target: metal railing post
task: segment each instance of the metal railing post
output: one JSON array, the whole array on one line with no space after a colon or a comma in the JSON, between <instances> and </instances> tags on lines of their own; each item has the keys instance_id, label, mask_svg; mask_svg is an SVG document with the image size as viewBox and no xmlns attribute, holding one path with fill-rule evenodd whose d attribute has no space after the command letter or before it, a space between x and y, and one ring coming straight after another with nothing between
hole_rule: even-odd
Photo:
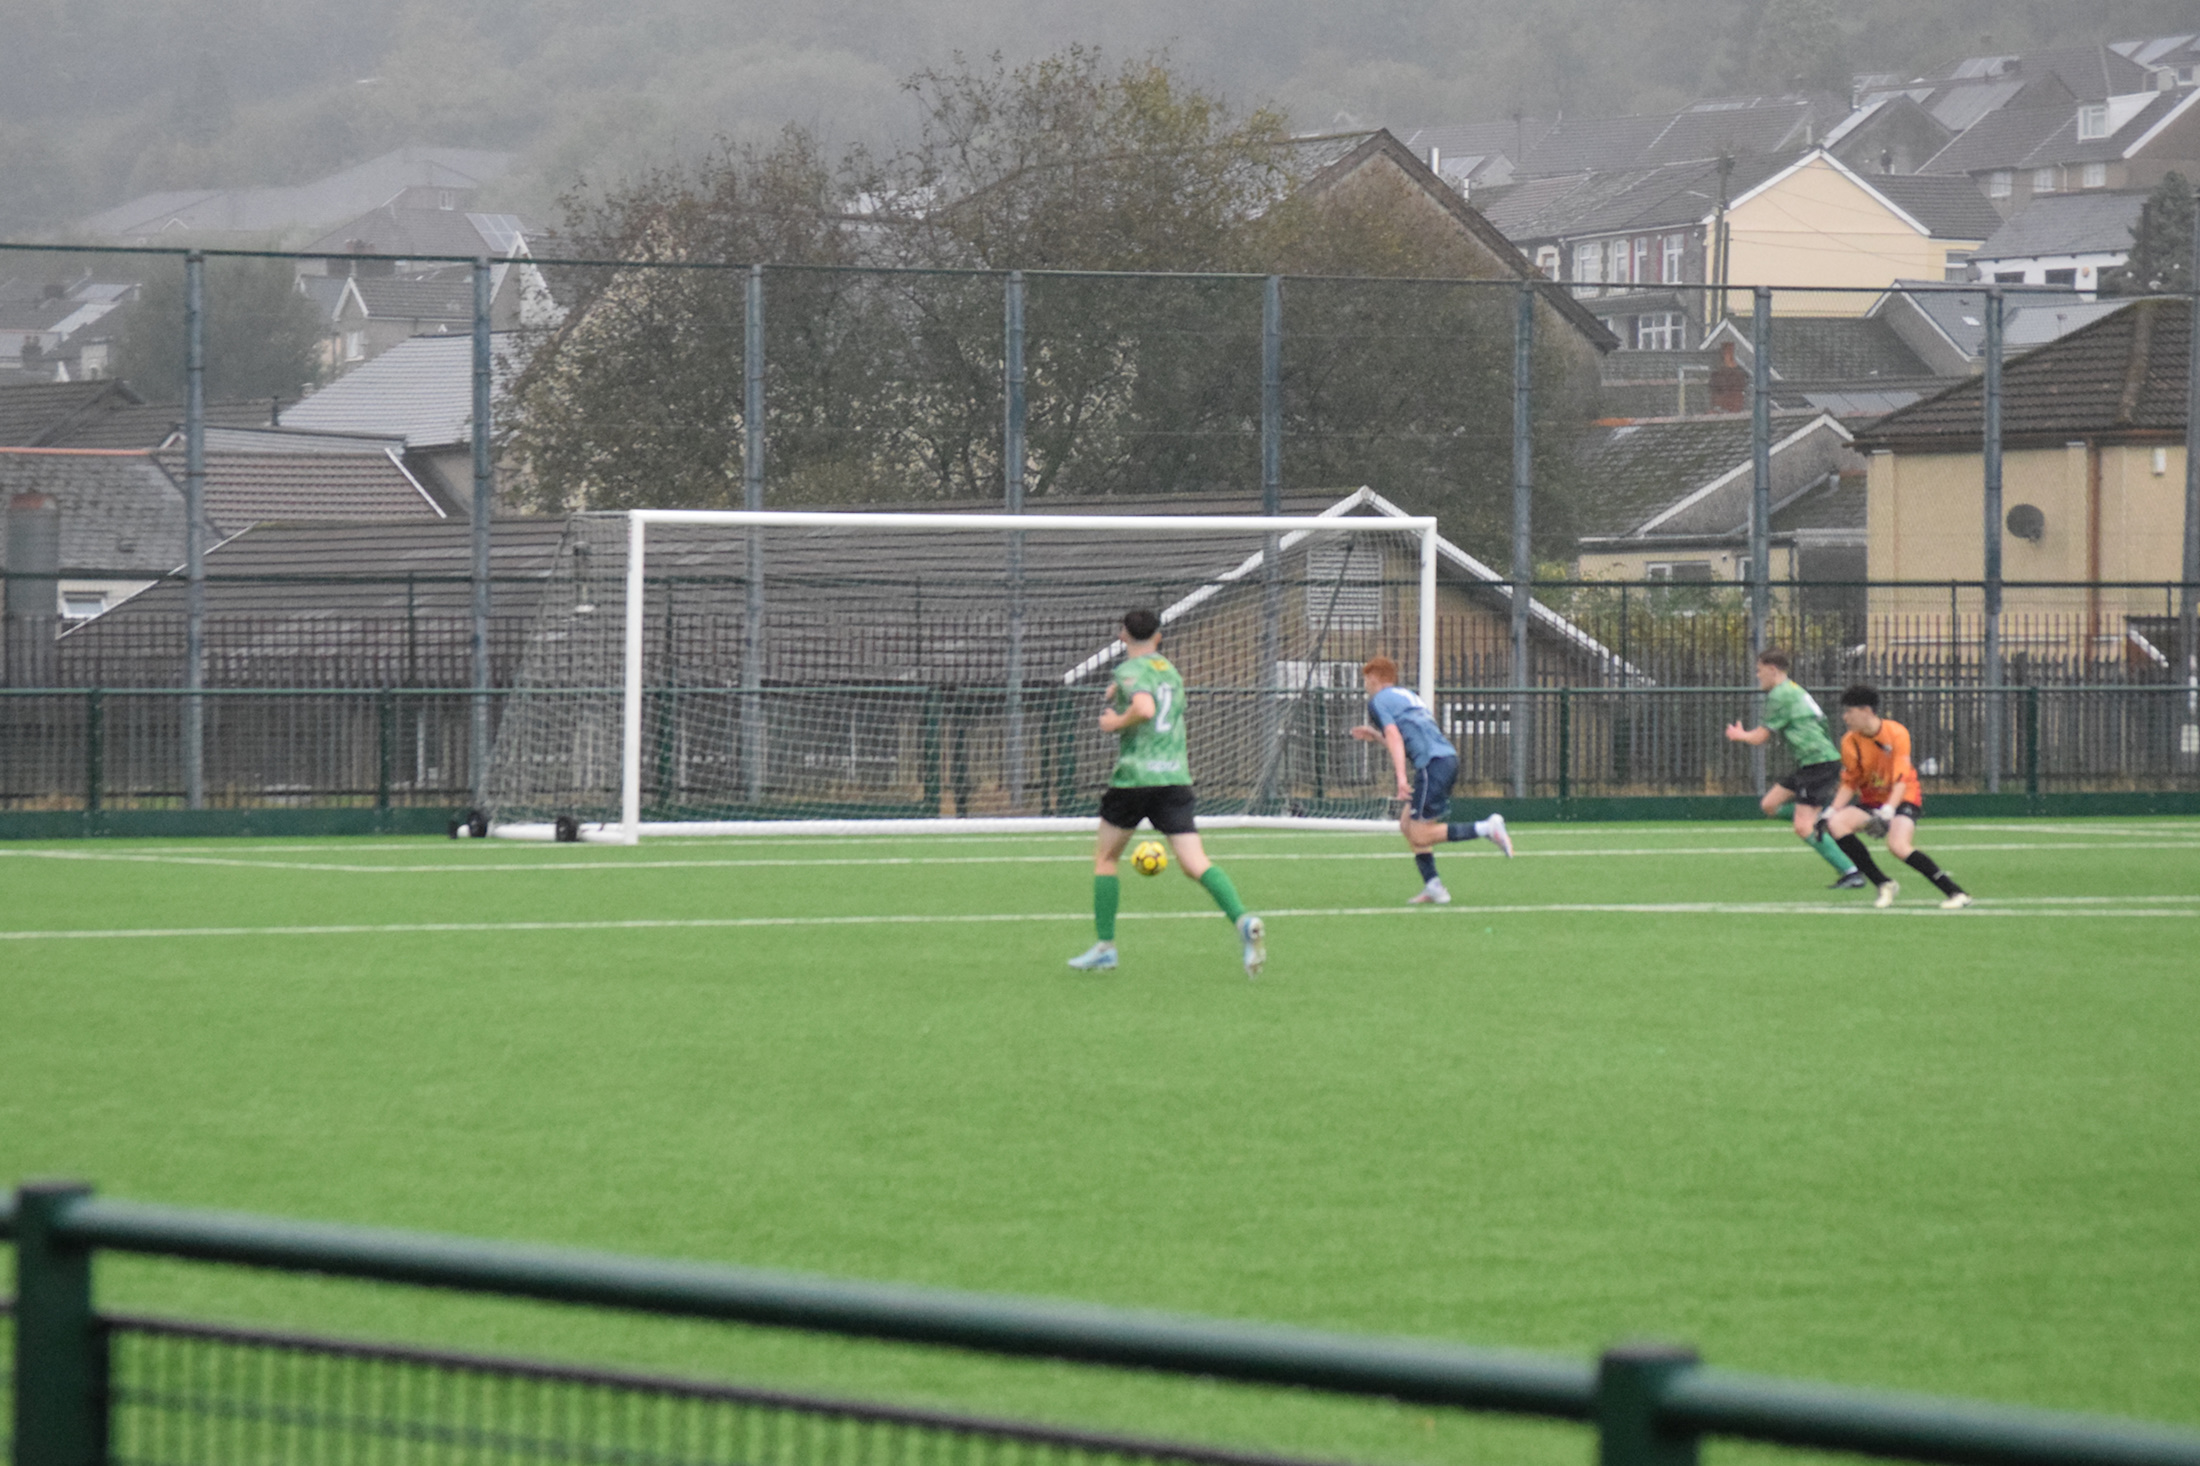
<instances>
[{"instance_id":1,"label":"metal railing post","mask_svg":"<svg viewBox=\"0 0 2200 1466\"><path fill-rule=\"evenodd\" d=\"M1608 1349L1599 1360L1594 1418L1598 1434L1598 1466L1697 1466L1701 1452L1696 1434L1661 1428L1658 1419L1661 1391L1672 1379L1698 1367L1701 1360L1693 1350L1678 1346L1636 1345Z\"/></svg>"},{"instance_id":2,"label":"metal railing post","mask_svg":"<svg viewBox=\"0 0 2200 1466\"><path fill-rule=\"evenodd\" d=\"M385 812L390 808L395 747L395 696L393 688L384 687L377 692L376 703L377 747L377 779L375 809Z\"/></svg>"},{"instance_id":3,"label":"metal railing post","mask_svg":"<svg viewBox=\"0 0 2200 1466\"><path fill-rule=\"evenodd\" d=\"M203 690L205 675L205 522L204 255L195 250L185 256L185 332L186 338L185 471L186 645L184 674L185 700L182 734L183 781L188 809L202 809L205 803Z\"/></svg>"},{"instance_id":4,"label":"metal railing post","mask_svg":"<svg viewBox=\"0 0 2200 1466\"><path fill-rule=\"evenodd\" d=\"M762 530L752 526L747 529L746 595L742 655L741 753L745 796L752 806L761 800L767 765L761 692L762 678L765 561ZM765 285L763 265L752 265L745 283L743 508L754 513L763 509L767 444L765 414Z\"/></svg>"},{"instance_id":5,"label":"metal railing post","mask_svg":"<svg viewBox=\"0 0 2200 1466\"><path fill-rule=\"evenodd\" d=\"M1267 535L1263 551L1263 595L1259 682L1266 691L1260 723L1263 773L1256 804L1257 812L1268 814L1278 779L1282 730L1282 536ZM1260 460L1263 515L1281 515L1282 359L1282 279L1271 274L1263 280L1261 346L1261 421ZM1319 675L1309 666L1308 679Z\"/></svg>"},{"instance_id":6,"label":"metal railing post","mask_svg":"<svg viewBox=\"0 0 2200 1466\"><path fill-rule=\"evenodd\" d=\"M97 815L102 808L104 776L103 690L95 687L86 691L85 796L87 815Z\"/></svg>"},{"instance_id":7,"label":"metal railing post","mask_svg":"<svg viewBox=\"0 0 2200 1466\"><path fill-rule=\"evenodd\" d=\"M2041 720L2040 689L2036 686L2027 686L2026 694L2025 767L2027 796L2035 800L2040 792L2040 724Z\"/></svg>"},{"instance_id":8,"label":"metal railing post","mask_svg":"<svg viewBox=\"0 0 2200 1466\"><path fill-rule=\"evenodd\" d=\"M1558 730L1558 797L1562 803L1571 797L1572 709L1572 688L1568 686L1559 689Z\"/></svg>"},{"instance_id":9,"label":"metal railing post","mask_svg":"<svg viewBox=\"0 0 2200 1466\"><path fill-rule=\"evenodd\" d=\"M90 1187L74 1182L30 1183L17 1189L15 1222L16 1280L14 1360L14 1466L105 1466L107 1454L107 1355L105 1338L92 1310L92 1248L57 1236L59 1216L69 1203L90 1195Z\"/></svg>"},{"instance_id":10,"label":"metal railing post","mask_svg":"<svg viewBox=\"0 0 2200 1466\"><path fill-rule=\"evenodd\" d=\"M1745 668L1745 675L1753 671L1755 658L1766 649L1769 614L1769 518L1771 498L1770 442L1770 335L1772 294L1769 287L1759 285L1753 289L1751 427L1752 455L1752 488L1749 524L1749 627L1751 668ZM1761 794L1767 786L1767 748L1753 745L1749 754L1753 790Z\"/></svg>"},{"instance_id":11,"label":"metal railing post","mask_svg":"<svg viewBox=\"0 0 2200 1466\"><path fill-rule=\"evenodd\" d=\"M1004 428L1003 459L1005 511L1011 514L1024 513L1026 456L1025 279L1020 269L1008 272L1004 295ZM1028 759L1024 702L1024 537L1019 531L1008 535L1009 581L1008 636L1005 667L1007 796L1011 812L1020 812L1024 804Z\"/></svg>"},{"instance_id":12,"label":"metal railing post","mask_svg":"<svg viewBox=\"0 0 2200 1466\"><path fill-rule=\"evenodd\" d=\"M472 375L472 514L471 537L472 613L471 640L473 692L469 746L471 803L477 808L487 807L491 670L489 635L491 608L490 554L493 505L491 466L492 403L491 318L491 266L486 257L477 257L473 269Z\"/></svg>"},{"instance_id":13,"label":"metal railing post","mask_svg":"<svg viewBox=\"0 0 2200 1466\"><path fill-rule=\"evenodd\" d=\"M1513 488L1511 631L1511 681L1514 692L1510 717L1510 785L1512 798L1527 797L1532 716L1525 696L1531 680L1528 631L1533 575L1531 532L1533 474L1532 387L1534 288L1524 284L1517 293L1514 352Z\"/></svg>"},{"instance_id":14,"label":"metal railing post","mask_svg":"<svg viewBox=\"0 0 2200 1466\"><path fill-rule=\"evenodd\" d=\"M2193 201L2194 219L2192 269L2189 279L2192 295L2189 311L2188 390L2185 430L2185 490L2179 621L2182 682L2185 687L2184 714L2178 737L2178 752L2189 769L2200 769L2200 189L2196 189Z\"/></svg>"},{"instance_id":15,"label":"metal railing post","mask_svg":"<svg viewBox=\"0 0 2200 1466\"><path fill-rule=\"evenodd\" d=\"M1983 392L1983 637L1980 682L1983 707L1986 791L1999 793L2004 756L2004 709L2000 689L2003 679L2001 648L2003 493L2001 398L2002 390L2004 303L2000 285L1988 287L1985 305L1985 354Z\"/></svg>"}]
</instances>

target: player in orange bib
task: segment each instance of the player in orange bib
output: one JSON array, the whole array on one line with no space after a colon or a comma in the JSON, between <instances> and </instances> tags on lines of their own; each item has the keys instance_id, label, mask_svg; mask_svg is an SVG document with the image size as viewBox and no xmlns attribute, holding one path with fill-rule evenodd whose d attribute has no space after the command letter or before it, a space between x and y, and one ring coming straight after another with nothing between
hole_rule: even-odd
<instances>
[{"instance_id":1,"label":"player in orange bib","mask_svg":"<svg viewBox=\"0 0 2200 1466\"><path fill-rule=\"evenodd\" d=\"M1892 905L1900 886L1879 868L1860 838L1860 831L1885 839L1889 850L1933 883L1943 894L1942 910L1955 910L1970 905L1972 898L1926 854L1914 847L1915 828L1922 813L1922 790L1911 756L1910 736L1904 725L1880 715L1881 696L1876 688L1861 684L1849 687L1842 695L1842 715L1847 731L1842 741L1842 780L1822 824L1878 892L1874 905L1882 909Z\"/></svg>"}]
</instances>

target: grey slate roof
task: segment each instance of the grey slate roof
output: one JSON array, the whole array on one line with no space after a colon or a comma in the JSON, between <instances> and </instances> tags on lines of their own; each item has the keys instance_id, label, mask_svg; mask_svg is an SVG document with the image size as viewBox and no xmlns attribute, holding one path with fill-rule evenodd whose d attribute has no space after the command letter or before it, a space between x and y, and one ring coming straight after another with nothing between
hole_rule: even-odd
<instances>
[{"instance_id":1,"label":"grey slate roof","mask_svg":"<svg viewBox=\"0 0 2200 1466\"><path fill-rule=\"evenodd\" d=\"M1774 316L1771 320L1770 371L1776 380L1788 383L1839 383L1859 385L1881 381L1932 380L1934 373L1882 318ZM1751 359L1749 321L1731 317L1718 331L1731 331L1737 342L1737 360L1745 364Z\"/></svg>"},{"instance_id":2,"label":"grey slate roof","mask_svg":"<svg viewBox=\"0 0 2200 1466\"><path fill-rule=\"evenodd\" d=\"M65 383L39 380L0 384L0 446L52 446L75 425L92 417L142 401L123 383L113 380Z\"/></svg>"},{"instance_id":3,"label":"grey slate roof","mask_svg":"<svg viewBox=\"0 0 2200 1466\"><path fill-rule=\"evenodd\" d=\"M1876 191L1924 225L1933 239L1982 241L2002 226L2001 217L1971 178L1960 176L1948 176L1887 174L1866 176L1866 181Z\"/></svg>"},{"instance_id":4,"label":"grey slate roof","mask_svg":"<svg viewBox=\"0 0 2200 1466\"><path fill-rule=\"evenodd\" d=\"M143 450L157 448L182 431L185 409L180 403L118 405L105 412L89 413L52 436L55 446L126 450ZM208 426L247 428L267 424L275 404L268 398L257 398L206 403L204 412Z\"/></svg>"},{"instance_id":5,"label":"grey slate roof","mask_svg":"<svg viewBox=\"0 0 2200 1466\"><path fill-rule=\"evenodd\" d=\"M414 449L470 442L472 412L472 342L469 334L455 333L448 336L418 336L405 340L283 411L284 426L314 431L368 434L401 438ZM492 342L495 393L501 395L521 364L506 359L524 349L522 336L499 333Z\"/></svg>"},{"instance_id":6,"label":"grey slate roof","mask_svg":"<svg viewBox=\"0 0 2200 1466\"><path fill-rule=\"evenodd\" d=\"M520 216L416 207L400 208L394 200L342 223L304 247L310 253L359 252L406 257L447 256L505 258L510 252L514 237L535 232Z\"/></svg>"},{"instance_id":7,"label":"grey slate roof","mask_svg":"<svg viewBox=\"0 0 2200 1466\"><path fill-rule=\"evenodd\" d=\"M1767 522L1774 535L1811 530L1838 530L1861 531L1867 527L1867 476L1861 473L1841 473L1813 485L1802 493L1775 507Z\"/></svg>"},{"instance_id":8,"label":"grey slate roof","mask_svg":"<svg viewBox=\"0 0 2200 1466\"><path fill-rule=\"evenodd\" d=\"M425 186L475 189L509 171L514 154L489 149L406 147L397 149L309 183L294 186L160 192L144 195L84 219L72 233L81 238L143 238L175 232L273 233L298 228L322 230L377 206L407 187Z\"/></svg>"},{"instance_id":9,"label":"grey slate roof","mask_svg":"<svg viewBox=\"0 0 2200 1466\"><path fill-rule=\"evenodd\" d=\"M322 453L206 452L205 499L207 518L227 535L260 523L329 521L352 523L391 520L444 519L443 511L405 469L393 452ZM185 477L185 455L178 447L155 455L155 460L178 484Z\"/></svg>"},{"instance_id":10,"label":"grey slate roof","mask_svg":"<svg viewBox=\"0 0 2200 1466\"><path fill-rule=\"evenodd\" d=\"M0 501L26 491L49 495L61 509L61 568L163 574L178 566L184 555L185 512L182 492L146 454L42 448L0 448ZM6 516L0 514L0 563L5 563Z\"/></svg>"},{"instance_id":11,"label":"grey slate roof","mask_svg":"<svg viewBox=\"0 0 2200 1466\"><path fill-rule=\"evenodd\" d=\"M2035 342L2049 340L2094 318L2091 305L2074 291L2027 288L2006 294L2004 306L2004 344L2011 347L2020 336ZM1904 293L1908 301L1929 319L1963 355L1977 360L1984 352L1985 290L1921 289ZM1896 281L1896 289L1930 282ZM2121 302L2098 303L2113 311ZM2050 330L2060 322L2068 322L2063 330ZM1875 304L1874 319L1881 308Z\"/></svg>"},{"instance_id":12,"label":"grey slate roof","mask_svg":"<svg viewBox=\"0 0 2200 1466\"><path fill-rule=\"evenodd\" d=\"M2132 233L2148 196L2143 192L2086 191L2041 196L2007 220L1973 254L1975 262L2045 256L2129 251L2133 241Z\"/></svg>"},{"instance_id":13,"label":"grey slate roof","mask_svg":"<svg viewBox=\"0 0 2200 1466\"><path fill-rule=\"evenodd\" d=\"M2077 138L2077 108L2070 104L2042 107L2010 107L1986 117L1929 160L1921 171L1940 174L2001 169L2017 170L2055 165L2119 159L2158 123L2195 100L2200 88L2187 87L2158 93L2109 137L2082 141Z\"/></svg>"},{"instance_id":14,"label":"grey slate roof","mask_svg":"<svg viewBox=\"0 0 2200 1466\"><path fill-rule=\"evenodd\" d=\"M350 281L369 318L421 321L465 322L470 331L473 314L473 287L470 279L421 277L361 276Z\"/></svg>"},{"instance_id":15,"label":"grey slate roof","mask_svg":"<svg viewBox=\"0 0 2200 1466\"><path fill-rule=\"evenodd\" d=\"M1752 425L1747 413L1602 424L1585 445L1583 525L1588 539L1607 541L1638 536L1724 535L1746 526L1752 473ZM1842 432L1817 412L1775 412L1771 422L1773 483L1776 509L1844 462L1855 467Z\"/></svg>"}]
</instances>

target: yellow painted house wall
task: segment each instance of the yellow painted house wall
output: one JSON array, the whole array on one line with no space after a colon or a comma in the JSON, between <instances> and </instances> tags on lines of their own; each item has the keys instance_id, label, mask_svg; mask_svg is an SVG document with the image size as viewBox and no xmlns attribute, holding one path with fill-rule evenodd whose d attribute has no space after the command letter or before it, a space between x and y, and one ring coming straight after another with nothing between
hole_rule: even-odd
<instances>
[{"instance_id":1,"label":"yellow painted house wall","mask_svg":"<svg viewBox=\"0 0 2200 1466\"><path fill-rule=\"evenodd\" d=\"M1623 551L1584 551L1576 559L1576 573L1582 579L1639 581L1646 578L1648 565L1656 564L1668 565L1678 562L1709 563L1714 579L1710 582L1676 582L1683 585L1735 587L1746 583L1739 579L1746 552L1708 547L1687 549L1630 549ZM1791 579L1794 574L1792 546L1776 544L1769 547L1769 574L1775 583Z\"/></svg>"},{"instance_id":2,"label":"yellow painted house wall","mask_svg":"<svg viewBox=\"0 0 2200 1466\"><path fill-rule=\"evenodd\" d=\"M1728 279L1741 290L1760 284L1851 287L1856 293L1839 295L1774 294L1773 311L1785 315L1862 316L1896 279L1941 280L1949 252L1975 250L1984 240L1944 240L1926 236L1821 155L1728 211L1732 255Z\"/></svg>"},{"instance_id":3,"label":"yellow painted house wall","mask_svg":"<svg viewBox=\"0 0 2200 1466\"><path fill-rule=\"evenodd\" d=\"M2012 584L2004 594L2004 645L2010 652L2121 657L2126 615L2161 616L2171 607L2159 585L2180 575L2185 449L2178 447L2073 444L2004 451L2003 510L2030 503L2044 514L2045 530L2036 544L2001 530L2004 581L2156 582L2155 588L2038 588ZM1979 453L1926 454L1877 451L1870 456L1868 478L1868 573L1873 580L1976 581L1983 575L1983 463ZM1907 623L1923 635L1922 618L1946 618L1951 601L1944 586L1873 590L1869 601L1875 636L1899 637ZM1980 609L1978 591L1965 588L1955 596L1961 616L1974 618Z\"/></svg>"}]
</instances>

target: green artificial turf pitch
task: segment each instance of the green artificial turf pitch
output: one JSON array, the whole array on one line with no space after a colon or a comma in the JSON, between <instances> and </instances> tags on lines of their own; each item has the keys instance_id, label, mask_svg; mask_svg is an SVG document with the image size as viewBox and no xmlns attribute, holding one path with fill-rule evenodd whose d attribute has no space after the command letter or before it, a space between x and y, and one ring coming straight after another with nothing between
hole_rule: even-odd
<instances>
[{"instance_id":1,"label":"green artificial turf pitch","mask_svg":"<svg viewBox=\"0 0 2200 1466\"><path fill-rule=\"evenodd\" d=\"M1083 976L1062 965L1090 941L1087 841L1068 837L662 841L636 849L386 839L0 846L0 1179L68 1173L125 1197L1561 1352L1581 1359L1622 1337L1680 1338L1736 1368L2200 1424L2200 821L1926 823L1923 843L1981 902L1949 915L1910 871L1897 909L1873 913L1780 825L1521 826L1512 862L1479 843L1442 854L1452 907L1405 910L1418 881L1396 837L1214 832L1209 847L1271 927L1269 971L1248 983L1230 929L1189 881L1126 875L1120 972ZM1403 1460L1580 1461L1579 1432L1048 1365L116 1258L101 1265L106 1306L725 1377L1332 1456Z\"/></svg>"}]
</instances>

